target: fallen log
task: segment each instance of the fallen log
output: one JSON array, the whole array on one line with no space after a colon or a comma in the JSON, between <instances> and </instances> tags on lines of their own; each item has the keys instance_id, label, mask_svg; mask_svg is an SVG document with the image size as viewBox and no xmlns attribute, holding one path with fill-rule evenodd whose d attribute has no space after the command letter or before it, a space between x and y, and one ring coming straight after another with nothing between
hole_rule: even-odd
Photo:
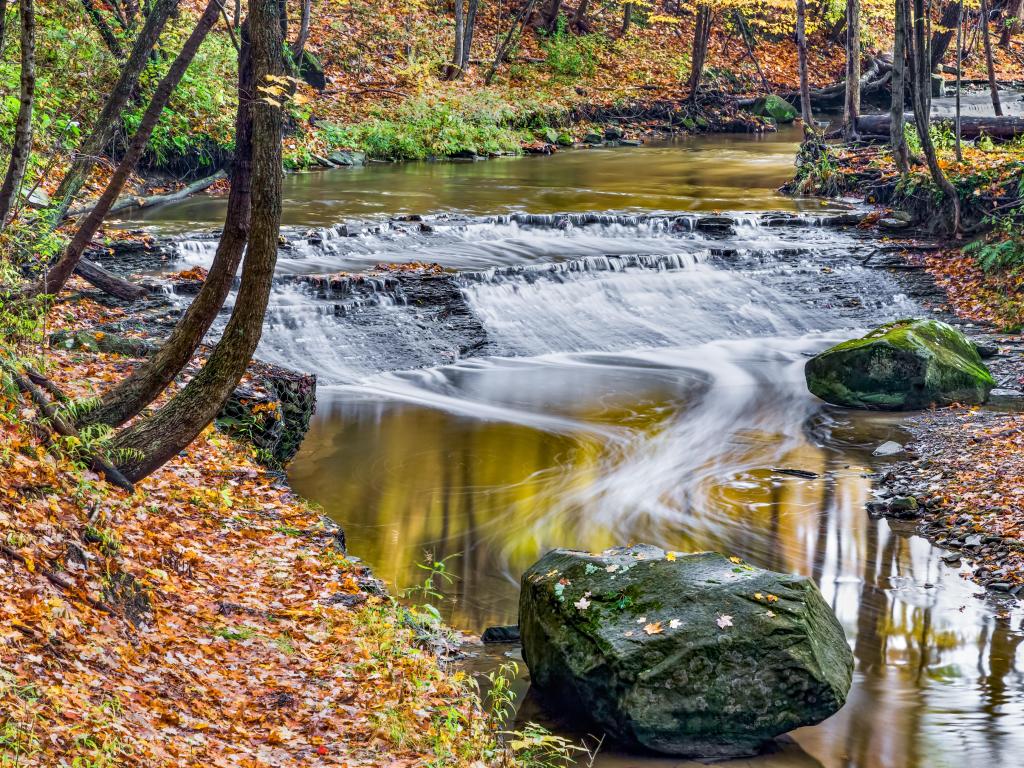
<instances>
[{"instance_id":1,"label":"fallen log","mask_svg":"<svg viewBox=\"0 0 1024 768\"><path fill-rule=\"evenodd\" d=\"M1010 140L1024 134L1024 116L982 117L961 116L961 137L973 140L983 135L1000 140ZM890 115L886 114L860 116L857 122L857 133L862 136L889 138ZM905 118L909 124L913 124L913 115L907 112ZM933 118L932 124L950 120L948 118Z\"/></svg>"},{"instance_id":2,"label":"fallen log","mask_svg":"<svg viewBox=\"0 0 1024 768\"><path fill-rule=\"evenodd\" d=\"M892 74L892 63L876 58L872 58L867 69L860 78L861 97L870 96L882 90L890 81ZM837 83L818 89L811 89L810 94L813 109L825 109L842 106L845 96L845 79ZM779 97L799 108L800 98L800 91L788 91L779 93ZM738 107L744 108L752 106L757 98L746 98L735 101Z\"/></svg>"},{"instance_id":3,"label":"fallen log","mask_svg":"<svg viewBox=\"0 0 1024 768\"><path fill-rule=\"evenodd\" d=\"M83 258L75 268L75 273L96 287L109 294L125 301L135 301L149 294L149 290L117 276L95 263Z\"/></svg>"},{"instance_id":4,"label":"fallen log","mask_svg":"<svg viewBox=\"0 0 1024 768\"><path fill-rule=\"evenodd\" d=\"M226 173L222 169L212 175L196 181L174 192L142 197L128 195L120 198L112 205L108 214L112 214L135 208L147 208L184 199L208 188L220 180L228 178ZM68 210L64 218L76 217L90 212L93 206L82 206Z\"/></svg>"}]
</instances>

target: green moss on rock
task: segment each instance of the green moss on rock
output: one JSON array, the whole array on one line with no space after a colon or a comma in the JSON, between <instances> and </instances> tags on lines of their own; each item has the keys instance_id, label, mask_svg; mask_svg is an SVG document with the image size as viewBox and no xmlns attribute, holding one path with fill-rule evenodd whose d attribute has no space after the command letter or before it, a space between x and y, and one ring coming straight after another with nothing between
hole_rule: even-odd
<instances>
[{"instance_id":1,"label":"green moss on rock","mask_svg":"<svg viewBox=\"0 0 1024 768\"><path fill-rule=\"evenodd\" d=\"M960 332L948 324L933 320L907 319L884 325L863 337L838 344L809 360L805 368L806 383L812 393L829 403L846 407L885 410L911 410L955 403L978 404L985 402L995 382L972 343Z\"/></svg>"},{"instance_id":2,"label":"green moss on rock","mask_svg":"<svg viewBox=\"0 0 1024 768\"><path fill-rule=\"evenodd\" d=\"M553 550L523 574L520 604L520 631L531 680L547 704L590 719L621 742L669 754L714 758L752 754L775 735L828 718L843 705L851 684L853 658L841 626L813 582L805 577L771 572L708 553L669 556L657 547L642 545L596 553Z\"/></svg>"}]
</instances>

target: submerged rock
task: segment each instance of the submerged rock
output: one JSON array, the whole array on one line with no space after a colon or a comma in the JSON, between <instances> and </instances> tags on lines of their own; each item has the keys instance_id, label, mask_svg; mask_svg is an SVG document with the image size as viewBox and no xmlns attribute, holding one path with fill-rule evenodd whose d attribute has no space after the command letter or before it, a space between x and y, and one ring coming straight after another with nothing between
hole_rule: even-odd
<instances>
[{"instance_id":1,"label":"submerged rock","mask_svg":"<svg viewBox=\"0 0 1024 768\"><path fill-rule=\"evenodd\" d=\"M524 655L533 682L548 703L591 719L621 742L670 754L708 757L752 755L765 742L794 728L819 722L840 709L850 688L853 658L840 625L811 579L759 569L715 553L676 555L646 544L594 554L565 550L551 551L523 575L520 603L520 626Z\"/></svg>"},{"instance_id":2,"label":"submerged rock","mask_svg":"<svg viewBox=\"0 0 1024 768\"><path fill-rule=\"evenodd\" d=\"M796 108L788 102L775 94L771 94L757 99L750 108L752 114L764 117L772 117L778 124L792 123L798 115Z\"/></svg>"},{"instance_id":3,"label":"submerged rock","mask_svg":"<svg viewBox=\"0 0 1024 768\"><path fill-rule=\"evenodd\" d=\"M950 325L935 320L902 320L882 326L862 338L841 343L810 359L805 366L806 381L811 392L828 403L847 407L889 410L910 410L954 403L976 404L985 402L995 383L973 344L961 333Z\"/></svg>"}]
</instances>

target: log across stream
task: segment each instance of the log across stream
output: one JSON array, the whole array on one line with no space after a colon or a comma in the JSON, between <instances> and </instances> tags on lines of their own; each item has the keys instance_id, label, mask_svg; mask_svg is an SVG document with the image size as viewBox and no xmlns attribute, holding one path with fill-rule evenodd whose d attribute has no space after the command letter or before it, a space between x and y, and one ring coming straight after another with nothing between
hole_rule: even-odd
<instances>
[{"instance_id":1,"label":"log across stream","mask_svg":"<svg viewBox=\"0 0 1024 768\"><path fill-rule=\"evenodd\" d=\"M877 246L858 232L826 225L838 210L817 200L794 202L773 193L791 172L796 136L759 141L742 137L467 165L426 165L329 172L290 180L286 218L291 227L260 353L266 359L319 374L318 414L290 473L291 484L345 526L350 552L367 560L396 591L424 580L417 565L428 552L454 576L440 609L453 624L471 631L515 622L518 575L549 547L599 548L646 540L677 551L713 549L771 569L812 575L844 626L856 659L854 687L843 711L820 725L797 731L780 752L742 765L881 768L885 766L1010 765L1024 750L1024 611L992 600L957 574L925 540L866 514L876 473L892 460L871 455L880 442L906 440L898 417L827 408L805 391L802 370L807 355L887 319L927 313L928 284L863 263ZM140 214L149 226L176 232L177 265L202 264L212 255L212 240L187 234L217 220L221 205L198 198ZM364 271L378 262L439 262L446 271L419 276L384 274L310 284L298 275ZM605 749L596 764L608 766L682 765ZM484 668L503 658L499 653L473 662ZM542 716L528 701L522 716Z\"/></svg>"}]
</instances>

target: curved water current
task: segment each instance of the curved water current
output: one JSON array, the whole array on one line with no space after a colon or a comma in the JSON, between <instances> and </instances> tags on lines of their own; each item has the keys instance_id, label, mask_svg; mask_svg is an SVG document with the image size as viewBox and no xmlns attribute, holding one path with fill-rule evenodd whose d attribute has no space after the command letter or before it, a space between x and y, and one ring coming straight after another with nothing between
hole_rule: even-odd
<instances>
[{"instance_id":1,"label":"curved water current","mask_svg":"<svg viewBox=\"0 0 1024 768\"><path fill-rule=\"evenodd\" d=\"M872 473L885 465L870 454L879 442L904 439L897 417L829 409L806 392L801 372L806 356L887 319L926 311L892 275L861 265L878 245L854 232L824 226L830 208L810 199L797 205L772 191L791 173L793 142L735 137L651 147L470 164L391 166L290 177L287 239L260 355L320 375L319 406L310 435L290 470L292 484L346 527L349 546L397 590L423 581L422 558L448 559L446 619L470 631L516 622L517 578L524 568L554 545L592 549L647 540L678 551L714 549L769 568L812 575L844 626L857 658L854 688L843 711L819 726L798 730L780 752L735 765L858 767L1024 765L1024 686L1021 611L992 602L954 571L926 541L866 516ZM223 204L199 198L146 214L145 224L178 233L181 263L208 263L214 243L189 231L217 222ZM361 270L381 261L440 263L448 277L423 281L382 278L318 292L300 279L303 274ZM684 764L608 751L596 763L626 767ZM731 225L707 216L726 211Z\"/></svg>"}]
</instances>

